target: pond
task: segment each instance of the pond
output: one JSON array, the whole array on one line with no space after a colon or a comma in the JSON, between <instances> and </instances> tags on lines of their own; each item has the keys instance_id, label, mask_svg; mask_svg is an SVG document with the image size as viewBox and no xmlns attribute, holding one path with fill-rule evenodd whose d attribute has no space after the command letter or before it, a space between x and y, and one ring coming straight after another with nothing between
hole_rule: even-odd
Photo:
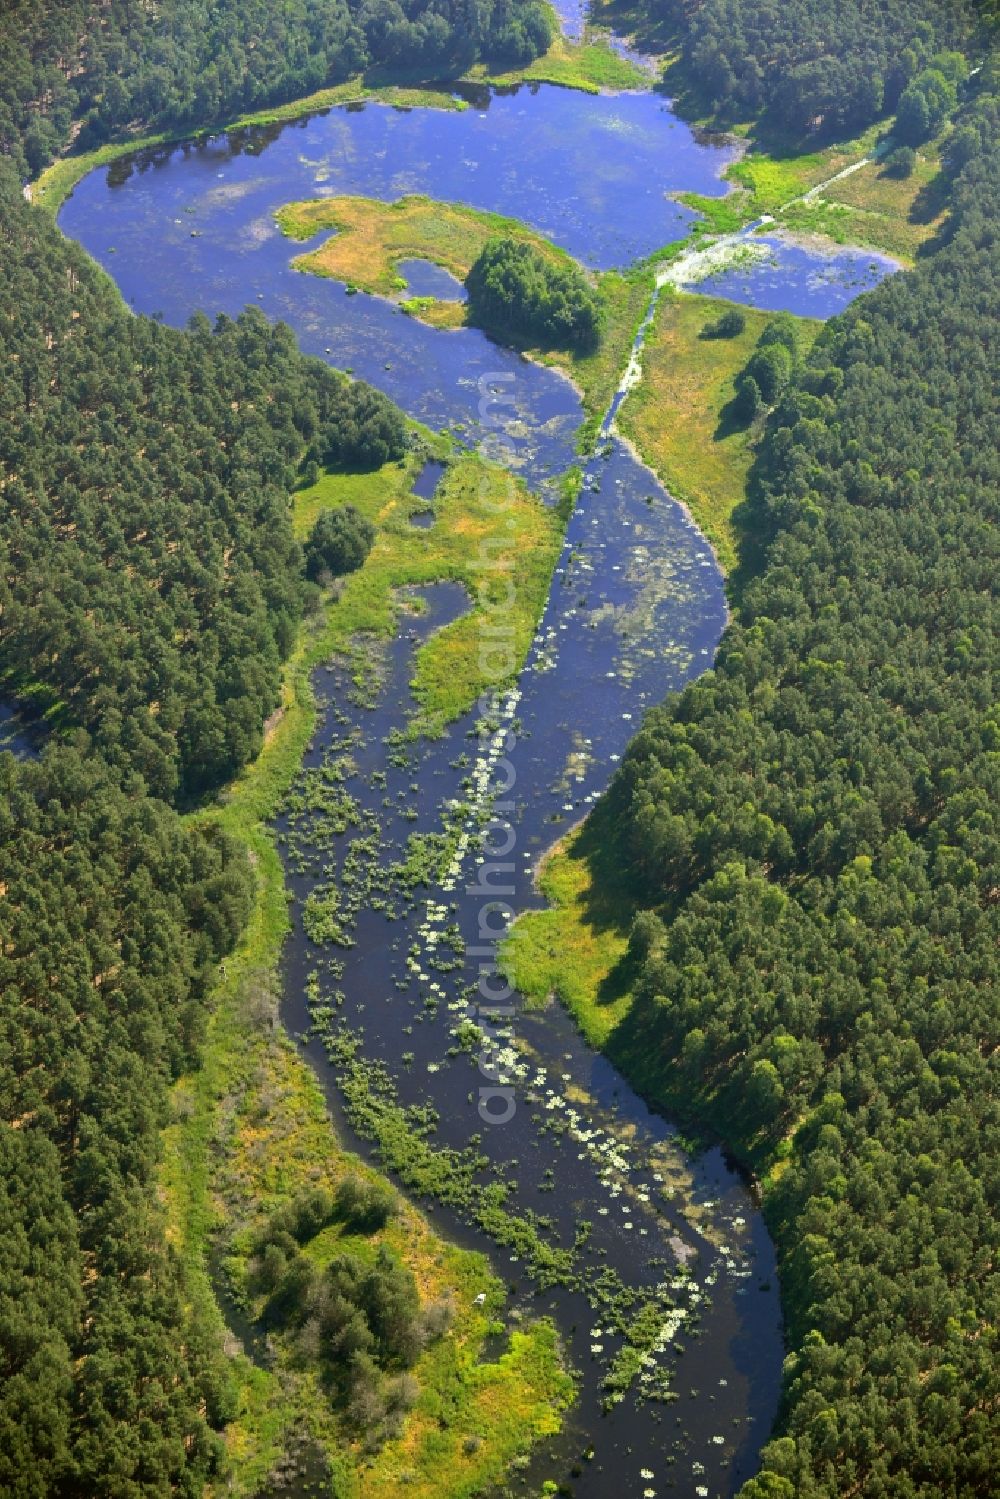
<instances>
[{"instance_id":1,"label":"pond","mask_svg":"<svg viewBox=\"0 0 1000 1499\"><path fill-rule=\"evenodd\" d=\"M39 755L45 735L41 724L28 721L21 710L16 704L0 700L0 752L7 751L19 759L34 759Z\"/></svg>"},{"instance_id":2,"label":"pond","mask_svg":"<svg viewBox=\"0 0 1000 1499\"><path fill-rule=\"evenodd\" d=\"M432 499L445 472L446 467L444 463L436 460L426 460L413 482L411 489L412 495L428 500Z\"/></svg>"},{"instance_id":3,"label":"pond","mask_svg":"<svg viewBox=\"0 0 1000 1499\"><path fill-rule=\"evenodd\" d=\"M464 284L443 267L422 259L406 259L398 262L396 268L407 284L405 295L409 297L430 297L442 300L467 301L468 294Z\"/></svg>"},{"instance_id":4,"label":"pond","mask_svg":"<svg viewBox=\"0 0 1000 1499\"><path fill-rule=\"evenodd\" d=\"M689 290L710 294L769 311L790 311L800 316L826 319L841 311L853 298L871 289L899 267L891 257L867 249L807 246L777 234L756 234L743 240L743 250L730 262L695 283L688 283Z\"/></svg>"},{"instance_id":5,"label":"pond","mask_svg":"<svg viewBox=\"0 0 1000 1499\"><path fill-rule=\"evenodd\" d=\"M443 583L404 600L397 635L378 660L378 692L358 696L347 664L335 660L315 673L321 718L288 811L277 824L292 897L293 934L283 952L284 1020L302 1038L314 1023L352 1044L375 1093L388 1086L394 1106L434 1112L433 1149L461 1152L475 1139L481 1160L461 1201L424 1203L447 1235L486 1250L510 1289L508 1316L553 1315L580 1377L580 1397L559 1437L546 1442L518 1483L526 1494L570 1474L577 1499L666 1490L729 1496L753 1471L777 1409L783 1346L773 1250L749 1189L718 1149L689 1160L669 1123L652 1114L605 1059L589 1051L558 1007L526 1015L516 999L493 1027L517 1107L504 1125L484 1125L478 1110L480 1072L461 1044L482 936L483 896L475 847L483 816L511 840L504 899L514 911L539 903L532 876L540 854L600 797L648 707L710 666L727 616L722 580L708 542L606 423L586 474L527 665L488 723L471 714L435 741L405 739L414 653L424 638L469 607L463 590ZM279 128L238 132L142 155L86 177L63 208L60 223L110 271L133 307L180 325L197 309L235 314L249 301L292 326L305 349L380 386L414 417L483 445L550 499L575 456L582 404L569 381L468 329L437 330L405 316L396 305L290 269L302 247L281 237L273 212L294 199L349 192L389 199L414 191L519 217L595 268L623 267L682 236L692 215L669 197L680 189L718 195L729 148L698 141L662 98L646 93L599 97L545 86L475 96L466 110L344 108ZM757 264L731 266L706 288L760 305L829 315L889 268L833 270L830 259L773 240ZM538 1227L541 1242L573 1262L562 1283L538 1278L520 1254L488 1237L473 1205L495 1182L506 1182L506 1212ZM354 1064L315 1031L303 1042L347 1137L357 1119L344 1094ZM659 1334L622 1401L604 1413L608 1380L643 1309L657 1315ZM348 830L334 835L307 795L327 775L341 784L353 810ZM452 861L423 887L405 869L436 846ZM403 267L412 295L424 292L442 272L424 262ZM319 936L313 917L326 902L350 945ZM442 476L429 464L412 489L429 502ZM503 399L505 414L483 427L483 393Z\"/></svg>"}]
</instances>

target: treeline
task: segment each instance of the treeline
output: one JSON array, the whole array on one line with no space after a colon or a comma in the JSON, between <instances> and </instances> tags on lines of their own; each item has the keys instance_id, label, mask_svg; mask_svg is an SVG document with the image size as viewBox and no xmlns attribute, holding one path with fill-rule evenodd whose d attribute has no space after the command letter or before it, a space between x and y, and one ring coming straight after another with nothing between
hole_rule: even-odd
<instances>
[{"instance_id":1,"label":"treeline","mask_svg":"<svg viewBox=\"0 0 1000 1499\"><path fill-rule=\"evenodd\" d=\"M0 754L0 1286L0 1491L17 1499L78 1495L198 1494L222 1455L216 1429L232 1414L229 1375L210 1334L192 1318L173 1253L165 1246L155 1200L155 1176L170 1079L195 1062L216 964L243 928L253 883L242 853L210 827L186 828L167 806L121 787L101 760L59 747L37 764L20 765Z\"/></svg>"},{"instance_id":2,"label":"treeline","mask_svg":"<svg viewBox=\"0 0 1000 1499\"><path fill-rule=\"evenodd\" d=\"M123 0L6 0L0 20L0 155L10 156L21 176L39 171L72 137L87 149L122 131L191 128L307 94L373 67L393 68L426 78L454 77L482 56L506 64L525 63L545 50L551 37L548 13L539 0L478 0L473 7L458 0L166 0L154 7Z\"/></svg>"},{"instance_id":3,"label":"treeline","mask_svg":"<svg viewBox=\"0 0 1000 1499\"><path fill-rule=\"evenodd\" d=\"M950 240L913 273L891 278L831 323L779 397L759 454L745 517L747 532L766 549L765 567L742 588L714 670L648 716L599 816L633 874L639 907L631 953L640 973L633 1009L610 1043L618 1060L673 1109L713 1123L759 1171L779 1256L790 1347L778 1433L764 1450L764 1473L744 1488L748 1499L936 1499L994 1494L1000 1463L996 1167L1000 1137L995 1065L1000 1041L1000 715L997 710L998 370L1000 159L989 101L966 125L990 150L969 161L956 186Z\"/></svg>"},{"instance_id":4,"label":"treeline","mask_svg":"<svg viewBox=\"0 0 1000 1499\"><path fill-rule=\"evenodd\" d=\"M824 0L612 0L607 8L624 30L637 32L642 43L660 52L679 48L682 78L692 91L699 113L709 111L720 124L751 119L797 136L812 132L828 137L856 133L878 119L895 112L906 89L942 55L956 49L977 52L988 40L980 19L989 9L966 0L849 0L833 6Z\"/></svg>"},{"instance_id":5,"label":"treeline","mask_svg":"<svg viewBox=\"0 0 1000 1499\"><path fill-rule=\"evenodd\" d=\"M466 277L470 319L498 337L513 334L549 347L592 348L599 338L603 307L598 293L575 265L552 261L526 242L494 236L487 241Z\"/></svg>"},{"instance_id":6,"label":"treeline","mask_svg":"<svg viewBox=\"0 0 1000 1499\"><path fill-rule=\"evenodd\" d=\"M0 674L15 684L45 689L64 722L82 725L110 764L141 774L149 791L167 798L201 793L229 777L260 749L264 719L277 702L280 666L292 643L303 605L303 557L292 535L288 499L303 460L372 468L404 451L401 414L380 394L300 355L292 333L251 309L235 320L197 318L185 333L131 315L94 265L23 202L10 180L0 210L0 341L6 354L0 384Z\"/></svg>"}]
</instances>

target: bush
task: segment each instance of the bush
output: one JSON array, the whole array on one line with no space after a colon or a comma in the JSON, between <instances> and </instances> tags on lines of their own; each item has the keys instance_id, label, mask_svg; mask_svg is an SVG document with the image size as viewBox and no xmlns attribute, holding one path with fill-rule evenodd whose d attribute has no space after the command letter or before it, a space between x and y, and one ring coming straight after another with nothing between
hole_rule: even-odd
<instances>
[{"instance_id":1,"label":"bush","mask_svg":"<svg viewBox=\"0 0 1000 1499\"><path fill-rule=\"evenodd\" d=\"M266 1295L261 1325L285 1332L298 1361L318 1367L328 1388L347 1404L348 1420L377 1445L394 1431L393 1424L417 1396L416 1381L402 1372L415 1362L424 1347L444 1334L453 1313L450 1301L439 1301L422 1308L414 1274L383 1244L373 1263L364 1261L345 1247L321 1269L298 1249L339 1214L352 1223L383 1224L399 1205L395 1193L378 1182L369 1183L352 1176L342 1181L335 1196L322 1188L305 1192L270 1218L247 1270L250 1293Z\"/></svg>"},{"instance_id":2,"label":"bush","mask_svg":"<svg viewBox=\"0 0 1000 1499\"><path fill-rule=\"evenodd\" d=\"M287 1258L282 1248L273 1242L266 1246L261 1256L251 1261L249 1275L251 1288L267 1293L273 1292L280 1283L287 1269Z\"/></svg>"},{"instance_id":3,"label":"bush","mask_svg":"<svg viewBox=\"0 0 1000 1499\"><path fill-rule=\"evenodd\" d=\"M336 1214L358 1232L373 1233L384 1227L388 1220L398 1212L399 1204L396 1194L389 1186L378 1182L366 1182L355 1176L348 1176L341 1181L336 1192Z\"/></svg>"},{"instance_id":4,"label":"bush","mask_svg":"<svg viewBox=\"0 0 1000 1499\"><path fill-rule=\"evenodd\" d=\"M702 330L701 337L708 339L724 339L736 337L745 331L746 319L744 312L734 308L724 313L717 319L706 324Z\"/></svg>"},{"instance_id":5,"label":"bush","mask_svg":"<svg viewBox=\"0 0 1000 1499\"><path fill-rule=\"evenodd\" d=\"M380 1360L384 1364L413 1364L423 1345L423 1330L419 1315L420 1310L419 1297L413 1274L383 1246L379 1250L376 1262L361 1284L359 1301L374 1337Z\"/></svg>"},{"instance_id":6,"label":"bush","mask_svg":"<svg viewBox=\"0 0 1000 1499\"><path fill-rule=\"evenodd\" d=\"M350 504L320 513L305 548L305 562L306 576L315 582L324 572L336 578L362 567L374 542L375 530L371 523Z\"/></svg>"},{"instance_id":7,"label":"bush","mask_svg":"<svg viewBox=\"0 0 1000 1499\"><path fill-rule=\"evenodd\" d=\"M334 1195L321 1187L301 1192L287 1205L273 1213L257 1238L258 1254L275 1246L293 1257L298 1245L304 1244L314 1237L336 1217L336 1207Z\"/></svg>"},{"instance_id":8,"label":"bush","mask_svg":"<svg viewBox=\"0 0 1000 1499\"><path fill-rule=\"evenodd\" d=\"M275 1290L271 1293L263 1314L264 1325L270 1327L297 1326L303 1319L317 1273L310 1261L299 1254L288 1267Z\"/></svg>"},{"instance_id":9,"label":"bush","mask_svg":"<svg viewBox=\"0 0 1000 1499\"><path fill-rule=\"evenodd\" d=\"M298 1244L305 1244L333 1220L335 1213L335 1201L332 1193L322 1188L316 1188L298 1194L291 1204L272 1218L272 1233L286 1231Z\"/></svg>"},{"instance_id":10,"label":"bush","mask_svg":"<svg viewBox=\"0 0 1000 1499\"><path fill-rule=\"evenodd\" d=\"M531 245L514 239L496 237L489 239L466 277L471 319L497 335L516 333L553 347L592 348L599 338L602 310L600 298L577 266L550 261Z\"/></svg>"},{"instance_id":11,"label":"bush","mask_svg":"<svg viewBox=\"0 0 1000 1499\"><path fill-rule=\"evenodd\" d=\"M734 403L734 412L738 419L749 425L765 407L759 385L752 376L744 374L739 382Z\"/></svg>"},{"instance_id":12,"label":"bush","mask_svg":"<svg viewBox=\"0 0 1000 1499\"><path fill-rule=\"evenodd\" d=\"M793 364L792 355L784 344L773 343L756 351L746 366L745 379L755 381L764 404L771 405L776 403L791 378Z\"/></svg>"},{"instance_id":13,"label":"bush","mask_svg":"<svg viewBox=\"0 0 1000 1499\"><path fill-rule=\"evenodd\" d=\"M422 1319L423 1341L428 1344L436 1341L448 1331L454 1319L454 1305L450 1300L444 1299L432 1303L424 1309Z\"/></svg>"},{"instance_id":14,"label":"bush","mask_svg":"<svg viewBox=\"0 0 1000 1499\"><path fill-rule=\"evenodd\" d=\"M911 176L916 164L916 154L912 147L906 146L901 146L891 152L886 159L885 168L886 174L894 178L905 179Z\"/></svg>"},{"instance_id":15,"label":"bush","mask_svg":"<svg viewBox=\"0 0 1000 1499\"><path fill-rule=\"evenodd\" d=\"M386 1413L386 1403L380 1369L375 1361L368 1353L358 1351L351 1356L349 1367L350 1397L348 1408L348 1419L353 1426L362 1431L370 1430L381 1423Z\"/></svg>"}]
</instances>

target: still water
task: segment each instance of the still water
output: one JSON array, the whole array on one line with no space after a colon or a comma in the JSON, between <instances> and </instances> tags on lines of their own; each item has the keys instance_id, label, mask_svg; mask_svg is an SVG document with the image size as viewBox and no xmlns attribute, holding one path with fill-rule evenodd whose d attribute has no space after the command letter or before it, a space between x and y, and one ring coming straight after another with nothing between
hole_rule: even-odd
<instances>
[{"instance_id":1,"label":"still water","mask_svg":"<svg viewBox=\"0 0 1000 1499\"><path fill-rule=\"evenodd\" d=\"M687 289L717 296L768 311L788 310L802 316L826 319L839 312L860 293L867 291L898 268L896 261L875 251L850 248L818 248L798 243L780 234L755 234L745 240L744 259L736 258L734 263L717 270Z\"/></svg>"}]
</instances>

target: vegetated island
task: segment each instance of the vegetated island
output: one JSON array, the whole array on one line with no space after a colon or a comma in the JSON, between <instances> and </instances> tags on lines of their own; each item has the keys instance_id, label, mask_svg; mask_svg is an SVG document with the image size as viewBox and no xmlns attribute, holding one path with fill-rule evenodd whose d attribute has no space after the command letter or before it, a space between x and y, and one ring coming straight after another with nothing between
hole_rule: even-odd
<instances>
[{"instance_id":1,"label":"vegetated island","mask_svg":"<svg viewBox=\"0 0 1000 1499\"><path fill-rule=\"evenodd\" d=\"M298 269L341 281L350 289L398 299L404 310L432 326L450 328L470 325L469 304L457 299L407 297L406 283L395 267L409 259L431 261L463 283L490 240L497 238L530 248L539 263L572 279L584 297L592 288L597 305L596 336L563 346L565 339L542 328L520 329L490 325L494 336L568 375L582 394L585 417L577 444L582 455L591 451L596 433L624 371L636 332L647 312L654 287L655 267L643 263L625 272L610 271L591 276L572 256L532 229L511 218L462 205L440 202L423 195L409 195L392 203L356 196L333 197L286 205L275 215L282 230L293 239L309 240L326 227L336 231L329 240L293 260Z\"/></svg>"},{"instance_id":2,"label":"vegetated island","mask_svg":"<svg viewBox=\"0 0 1000 1499\"><path fill-rule=\"evenodd\" d=\"M275 215L281 230L292 239L310 239L325 227L337 231L319 247L294 259L295 268L341 281L352 289L385 296L405 294L407 284L396 268L402 260L421 259L436 263L464 284L477 264L480 272L469 286L469 300L400 296L402 308L434 327L457 327L473 321L526 346L593 345L599 332L598 297L593 281L567 252L516 220L463 205L440 202L423 195L409 195L391 203L358 196L333 197L286 205ZM532 287L564 303L568 295L574 307L586 308L579 330L572 317L564 323L547 315L536 294L531 312ZM495 247L484 262L484 251L499 241L507 268L501 268ZM488 285L492 273L494 288L504 283L504 295L498 298ZM505 299L512 312L505 319L501 303Z\"/></svg>"}]
</instances>

